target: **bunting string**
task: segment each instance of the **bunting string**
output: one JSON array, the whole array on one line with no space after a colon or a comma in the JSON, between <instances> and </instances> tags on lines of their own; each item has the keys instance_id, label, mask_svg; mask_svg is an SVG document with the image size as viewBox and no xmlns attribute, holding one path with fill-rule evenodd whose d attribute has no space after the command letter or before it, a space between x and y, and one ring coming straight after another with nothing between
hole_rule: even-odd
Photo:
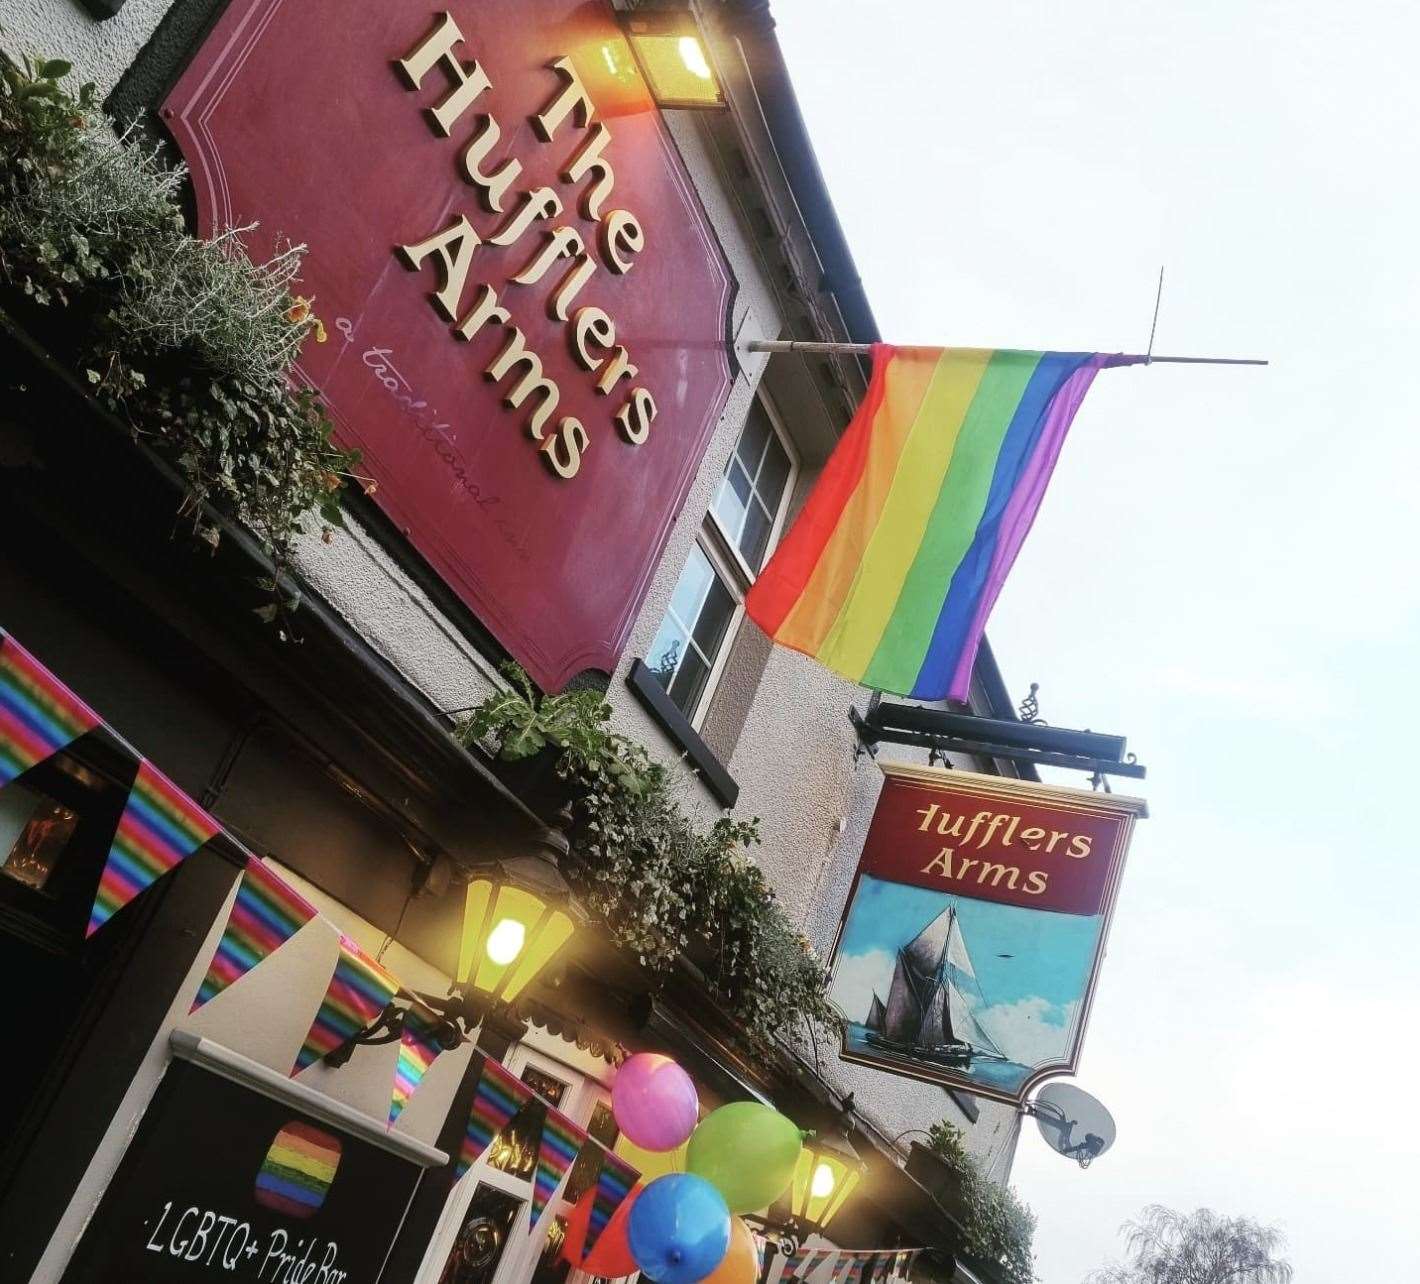
<instances>
[{"instance_id":1,"label":"bunting string","mask_svg":"<svg viewBox=\"0 0 1420 1284\"><path fill-rule=\"evenodd\" d=\"M318 916L317 910L258 859L249 856L225 929L192 1004L191 1011L195 1011L238 980L287 941L307 923Z\"/></svg>"},{"instance_id":2,"label":"bunting string","mask_svg":"<svg viewBox=\"0 0 1420 1284\"><path fill-rule=\"evenodd\" d=\"M291 1075L297 1074L323 1058L376 1018L390 1001L400 985L395 978L361 950L353 940L342 935L338 962L310 1029L298 1054Z\"/></svg>"}]
</instances>

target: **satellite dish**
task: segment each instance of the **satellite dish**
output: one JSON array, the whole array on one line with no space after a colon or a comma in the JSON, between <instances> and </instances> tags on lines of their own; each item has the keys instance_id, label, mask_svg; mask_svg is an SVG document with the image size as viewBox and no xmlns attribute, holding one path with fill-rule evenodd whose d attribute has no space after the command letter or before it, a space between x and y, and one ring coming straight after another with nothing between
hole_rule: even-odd
<instances>
[{"instance_id":1,"label":"satellite dish","mask_svg":"<svg viewBox=\"0 0 1420 1284\"><path fill-rule=\"evenodd\" d=\"M1097 1098L1068 1083L1051 1083L1043 1088L1029 1106L1043 1138L1058 1153L1075 1159L1083 1169L1111 1146L1116 1136L1115 1124L1108 1110Z\"/></svg>"}]
</instances>

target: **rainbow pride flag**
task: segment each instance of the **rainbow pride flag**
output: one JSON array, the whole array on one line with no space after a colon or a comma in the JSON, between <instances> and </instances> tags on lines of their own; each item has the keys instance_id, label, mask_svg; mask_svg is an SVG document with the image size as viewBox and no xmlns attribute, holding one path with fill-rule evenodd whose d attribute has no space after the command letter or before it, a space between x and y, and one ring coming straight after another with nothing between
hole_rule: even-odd
<instances>
[{"instance_id":1,"label":"rainbow pride flag","mask_svg":"<svg viewBox=\"0 0 1420 1284\"><path fill-rule=\"evenodd\" d=\"M868 392L791 529L746 597L746 611L775 642L806 654L863 686L923 699L966 698L975 655L991 608L1031 526L1073 417L1100 368L1143 362L1140 356L977 349L904 348L877 344Z\"/></svg>"},{"instance_id":2,"label":"rainbow pride flag","mask_svg":"<svg viewBox=\"0 0 1420 1284\"><path fill-rule=\"evenodd\" d=\"M533 1191L528 1230L533 1231L548 1203L577 1158L588 1135L563 1114L549 1106L546 1112L533 1182Z\"/></svg>"},{"instance_id":3,"label":"rainbow pride flag","mask_svg":"<svg viewBox=\"0 0 1420 1284\"><path fill-rule=\"evenodd\" d=\"M316 909L258 859L249 856L226 926L192 1004L191 1011L195 1011L238 980L277 949L317 915Z\"/></svg>"},{"instance_id":4,"label":"rainbow pride flag","mask_svg":"<svg viewBox=\"0 0 1420 1284\"><path fill-rule=\"evenodd\" d=\"M295 1075L323 1058L357 1032L375 1020L389 1002L399 987L398 981L348 937L341 935L340 955L325 994L290 1074Z\"/></svg>"},{"instance_id":5,"label":"rainbow pride flag","mask_svg":"<svg viewBox=\"0 0 1420 1284\"><path fill-rule=\"evenodd\" d=\"M271 1145L256 1178L254 1197L259 1205L290 1216L304 1219L314 1214L323 1204L338 1168L341 1156L341 1142L329 1133L300 1121L291 1121L278 1132Z\"/></svg>"},{"instance_id":6,"label":"rainbow pride flag","mask_svg":"<svg viewBox=\"0 0 1420 1284\"><path fill-rule=\"evenodd\" d=\"M405 1017L396 1065L388 1123L392 1126L405 1108L430 1067L444 1048L438 1037L438 1026L418 1008L410 1008Z\"/></svg>"},{"instance_id":7,"label":"rainbow pride flag","mask_svg":"<svg viewBox=\"0 0 1420 1284\"><path fill-rule=\"evenodd\" d=\"M100 724L102 719L8 634L0 633L0 788Z\"/></svg>"},{"instance_id":8,"label":"rainbow pride flag","mask_svg":"<svg viewBox=\"0 0 1420 1284\"><path fill-rule=\"evenodd\" d=\"M535 1097L534 1091L492 1058L485 1057L482 1066L455 1169L456 1179L461 1178L482 1156L509 1121Z\"/></svg>"},{"instance_id":9,"label":"rainbow pride flag","mask_svg":"<svg viewBox=\"0 0 1420 1284\"><path fill-rule=\"evenodd\" d=\"M218 823L145 758L140 763L102 873L85 935L92 935L130 901L221 830Z\"/></svg>"}]
</instances>

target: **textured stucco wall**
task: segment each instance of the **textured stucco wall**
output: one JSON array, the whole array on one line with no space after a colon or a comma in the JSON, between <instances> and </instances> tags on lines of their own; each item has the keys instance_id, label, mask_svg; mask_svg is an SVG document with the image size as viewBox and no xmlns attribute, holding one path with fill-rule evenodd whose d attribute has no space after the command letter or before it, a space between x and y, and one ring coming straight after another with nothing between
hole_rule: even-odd
<instances>
[{"instance_id":1,"label":"textured stucco wall","mask_svg":"<svg viewBox=\"0 0 1420 1284\"><path fill-rule=\"evenodd\" d=\"M776 648L770 658L729 767L742 789L738 812L762 818L764 844L758 855L789 911L825 956L830 948L882 777L868 758L855 761L847 709L864 693L796 654ZM494 688L494 670L369 535L353 522L326 544L313 537L300 544L297 561L312 585L403 675L441 709L468 706ZM649 647L750 404L765 358L744 355L744 365L668 545L609 693L617 726L671 760L678 754L626 689L625 670ZM92 78L106 93L152 33L168 0L130 0L118 18L98 24L70 0L0 0L0 45L9 50L34 50L75 63L75 83ZM726 188L727 182L694 122L682 114L670 124L739 283L734 322L739 341L777 335L782 327L776 296ZM947 1117L965 1127L966 1121L942 1089L842 1063L831 1049L820 1049L820 1068L891 1136ZM968 1129L969 1144L999 1173L1004 1172L1014 1142L1016 1117L1010 1109L982 1102L980 1122ZM791 429L821 440L823 406L781 401L779 407ZM690 782L685 794L710 816L717 807L703 787Z\"/></svg>"}]
</instances>

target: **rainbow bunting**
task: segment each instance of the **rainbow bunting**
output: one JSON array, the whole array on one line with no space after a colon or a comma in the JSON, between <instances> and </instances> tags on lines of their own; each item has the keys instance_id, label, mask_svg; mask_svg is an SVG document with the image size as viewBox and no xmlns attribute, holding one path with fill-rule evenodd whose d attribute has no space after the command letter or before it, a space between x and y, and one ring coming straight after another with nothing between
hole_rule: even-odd
<instances>
[{"instance_id":1,"label":"rainbow bunting","mask_svg":"<svg viewBox=\"0 0 1420 1284\"><path fill-rule=\"evenodd\" d=\"M584 1256L592 1250L616 1210L626 1198L639 1176L637 1170L620 1157L610 1152L604 1152L602 1168L597 1181L584 1244Z\"/></svg>"},{"instance_id":2,"label":"rainbow bunting","mask_svg":"<svg viewBox=\"0 0 1420 1284\"><path fill-rule=\"evenodd\" d=\"M877 344L866 397L825 467L801 513L746 597L746 611L775 642L807 654L827 667L863 685L920 699L966 698L975 655L988 616L1038 509L1068 428L1098 370L1143 361L1137 356L1001 350L903 348Z\"/></svg>"},{"instance_id":3,"label":"rainbow bunting","mask_svg":"<svg viewBox=\"0 0 1420 1284\"><path fill-rule=\"evenodd\" d=\"M224 931L192 1005L193 1012L238 980L277 949L317 915L317 910L258 859L249 857Z\"/></svg>"},{"instance_id":4,"label":"rainbow bunting","mask_svg":"<svg viewBox=\"0 0 1420 1284\"><path fill-rule=\"evenodd\" d=\"M98 886L85 935L92 935L126 904L187 857L220 830L219 824L145 758L139 766Z\"/></svg>"},{"instance_id":5,"label":"rainbow bunting","mask_svg":"<svg viewBox=\"0 0 1420 1284\"><path fill-rule=\"evenodd\" d=\"M4 785L100 724L101 719L57 678L9 635L0 633L0 787Z\"/></svg>"},{"instance_id":6,"label":"rainbow bunting","mask_svg":"<svg viewBox=\"0 0 1420 1284\"><path fill-rule=\"evenodd\" d=\"M302 1219L312 1216L322 1206L336 1173L341 1158L341 1144L337 1138L311 1125L293 1120L277 1133L258 1173L255 1185L255 1200L259 1205Z\"/></svg>"},{"instance_id":7,"label":"rainbow bunting","mask_svg":"<svg viewBox=\"0 0 1420 1284\"><path fill-rule=\"evenodd\" d=\"M438 1035L439 1026L416 1008L411 1008L405 1015L396 1065L388 1123L393 1125L409 1102L433 1062L444 1049Z\"/></svg>"},{"instance_id":8,"label":"rainbow bunting","mask_svg":"<svg viewBox=\"0 0 1420 1284\"><path fill-rule=\"evenodd\" d=\"M482 1156L509 1121L536 1095L515 1076L491 1058L484 1059L455 1169L455 1179L461 1178Z\"/></svg>"},{"instance_id":9,"label":"rainbow bunting","mask_svg":"<svg viewBox=\"0 0 1420 1284\"><path fill-rule=\"evenodd\" d=\"M530 1234L536 1225L545 1207L577 1158L588 1135L560 1112L549 1106L543 1127L534 1177L529 1229Z\"/></svg>"},{"instance_id":10,"label":"rainbow bunting","mask_svg":"<svg viewBox=\"0 0 1420 1284\"><path fill-rule=\"evenodd\" d=\"M322 1001L290 1074L295 1075L323 1058L372 1021L381 1013L399 987L398 981L382 967L362 951L354 941L342 935L340 942L340 955Z\"/></svg>"}]
</instances>

